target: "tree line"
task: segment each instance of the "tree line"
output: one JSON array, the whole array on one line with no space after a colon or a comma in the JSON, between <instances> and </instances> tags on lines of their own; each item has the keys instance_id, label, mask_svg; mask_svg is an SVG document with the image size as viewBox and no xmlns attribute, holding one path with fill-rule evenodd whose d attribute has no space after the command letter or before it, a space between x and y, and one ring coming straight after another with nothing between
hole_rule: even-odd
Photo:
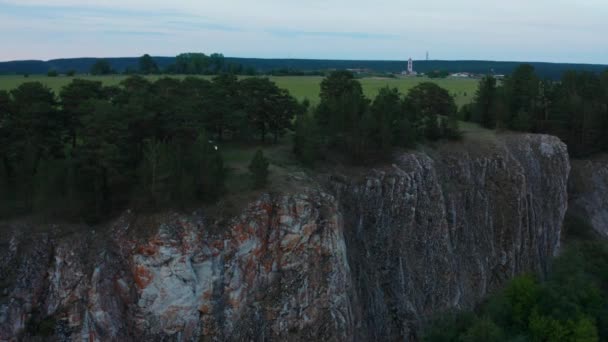
<instances>
[{"instance_id":1,"label":"tree line","mask_svg":"<svg viewBox=\"0 0 608 342\"><path fill-rule=\"evenodd\" d=\"M28 82L9 92L0 91L0 214L5 215L43 212L73 218L83 217L94 222L128 205L152 207L185 205L193 201L213 201L223 193L224 166L218 146L225 139L241 142L278 140L290 126L293 117L303 111L303 106L287 92L265 78L250 78L239 81L234 75L222 74L210 81L193 77L183 79L163 78L153 83L140 76L130 76L118 86L104 86L101 82L75 79L57 94L39 82Z\"/></svg>"},{"instance_id":2,"label":"tree line","mask_svg":"<svg viewBox=\"0 0 608 342\"><path fill-rule=\"evenodd\" d=\"M139 58L137 67L127 66L122 73L131 75L136 74L144 75L159 74L201 75L217 75L222 73L226 73L252 76L257 74L256 69L252 67L245 67L241 64L227 61L223 54L218 53L214 53L208 56L203 53L182 53L175 57L175 62L163 68L159 67L154 58L147 54L144 55ZM109 59L98 59L91 67L89 72L93 75L106 75L120 73L113 69Z\"/></svg>"},{"instance_id":3,"label":"tree line","mask_svg":"<svg viewBox=\"0 0 608 342\"><path fill-rule=\"evenodd\" d=\"M436 141L442 139L457 139L461 137L456 116L457 108L453 98L448 91L431 82L422 83L411 89L405 97L397 89L383 88L372 101L364 96L361 84L350 71L334 71L321 82L320 102L318 106L298 116L296 120L294 151L301 161L308 165L324 159L330 159L347 156L347 162L358 163L369 163L387 158L394 148L407 148L424 141Z\"/></svg>"},{"instance_id":4,"label":"tree line","mask_svg":"<svg viewBox=\"0 0 608 342\"><path fill-rule=\"evenodd\" d=\"M608 71L601 73L567 71L558 82L540 78L536 73L534 67L525 64L518 67L511 75L500 81L491 76L486 76L481 81L473 104L463 107L459 115L462 120L476 122L487 128L510 129L510 130L551 134L560 137L568 146L572 156L579 157L608 150Z\"/></svg>"}]
</instances>

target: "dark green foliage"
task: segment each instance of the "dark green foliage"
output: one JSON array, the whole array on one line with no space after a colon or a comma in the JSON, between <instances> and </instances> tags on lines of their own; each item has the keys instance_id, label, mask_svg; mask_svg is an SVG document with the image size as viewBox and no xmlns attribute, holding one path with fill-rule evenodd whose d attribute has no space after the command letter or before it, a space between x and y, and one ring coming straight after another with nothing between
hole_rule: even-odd
<instances>
[{"instance_id":1,"label":"dark green foliage","mask_svg":"<svg viewBox=\"0 0 608 342\"><path fill-rule=\"evenodd\" d=\"M50 77L58 77L59 75L59 73L55 70L50 70L47 72L47 76Z\"/></svg>"},{"instance_id":2,"label":"dark green foliage","mask_svg":"<svg viewBox=\"0 0 608 342\"><path fill-rule=\"evenodd\" d=\"M458 112L458 118L459 120L467 122L474 121L474 107L473 103L469 103L462 106Z\"/></svg>"},{"instance_id":3,"label":"dark green foliage","mask_svg":"<svg viewBox=\"0 0 608 342\"><path fill-rule=\"evenodd\" d=\"M156 63L150 55L146 54L139 58L139 72L145 75L154 74L159 73L159 69Z\"/></svg>"},{"instance_id":4,"label":"dark green foliage","mask_svg":"<svg viewBox=\"0 0 608 342\"><path fill-rule=\"evenodd\" d=\"M72 77L76 75L76 71L72 69L70 70L68 70L65 74L67 75L65 76Z\"/></svg>"},{"instance_id":5,"label":"dark green foliage","mask_svg":"<svg viewBox=\"0 0 608 342\"><path fill-rule=\"evenodd\" d=\"M529 114L529 113L522 109L517 113L515 117L511 119L510 128L514 130L519 131L526 132L531 130L532 128L532 120Z\"/></svg>"},{"instance_id":6,"label":"dark green foliage","mask_svg":"<svg viewBox=\"0 0 608 342\"><path fill-rule=\"evenodd\" d=\"M93 75L107 75L112 73L112 68L110 62L106 59L98 59L92 66L89 72Z\"/></svg>"},{"instance_id":7,"label":"dark green foliage","mask_svg":"<svg viewBox=\"0 0 608 342\"><path fill-rule=\"evenodd\" d=\"M509 109L511 113L516 114L521 111L530 113L534 111L536 105L535 100L538 95L539 91L540 80L536 74L534 67L528 64L521 64L504 82L505 91L507 96Z\"/></svg>"},{"instance_id":8,"label":"dark green foliage","mask_svg":"<svg viewBox=\"0 0 608 342\"><path fill-rule=\"evenodd\" d=\"M313 166L316 160L320 159L321 137L319 128L316 121L310 113L303 113L299 115L298 114L295 125L294 146L294 152L298 159L306 165L309 166Z\"/></svg>"},{"instance_id":9,"label":"dark green foliage","mask_svg":"<svg viewBox=\"0 0 608 342\"><path fill-rule=\"evenodd\" d=\"M87 114L88 107L88 101L93 100L100 100L107 97L101 82L75 79L60 91L60 98L62 105L65 124L72 143L72 147L76 147L79 129L82 130L81 120L83 116Z\"/></svg>"},{"instance_id":10,"label":"dark green foliage","mask_svg":"<svg viewBox=\"0 0 608 342\"><path fill-rule=\"evenodd\" d=\"M424 83L414 88L404 98L396 89L382 88L372 103L364 97L361 86L352 73L345 71L336 71L329 74L321 83L320 104L314 111L315 124L310 122L308 116L299 117L296 126L295 153L306 165L313 165L314 159L323 158L322 152L334 150L349 157L350 161L356 163L366 163L384 159L390 155L394 147L410 147L424 139L436 141L443 138L456 139L461 137L456 116L456 106L450 94L433 83ZM440 122L440 116L446 118Z\"/></svg>"},{"instance_id":11,"label":"dark green foliage","mask_svg":"<svg viewBox=\"0 0 608 342\"><path fill-rule=\"evenodd\" d=\"M374 121L372 115L369 111L369 101L363 95L361 84L355 79L353 74L347 71L335 71L322 81L320 97L321 101L315 113L317 124L322 130L323 144L348 154L353 161L363 161L369 145L369 141L374 133Z\"/></svg>"},{"instance_id":12,"label":"dark green foliage","mask_svg":"<svg viewBox=\"0 0 608 342\"><path fill-rule=\"evenodd\" d=\"M262 150L258 150L254 156L249 166L249 170L252 175L252 181L254 189L259 189L264 187L267 183L269 172L269 161L265 157Z\"/></svg>"},{"instance_id":13,"label":"dark green foliage","mask_svg":"<svg viewBox=\"0 0 608 342\"><path fill-rule=\"evenodd\" d=\"M493 77L488 75L481 79L478 89L475 96L475 104L473 121L480 123L483 127L490 128L496 128L496 119L495 115L496 105L498 98L497 80Z\"/></svg>"},{"instance_id":14,"label":"dark green foliage","mask_svg":"<svg viewBox=\"0 0 608 342\"><path fill-rule=\"evenodd\" d=\"M238 130L245 119L243 99L240 95L243 89L248 87L239 82L236 76L229 74L221 74L213 79L213 83L209 85L210 96L205 99L207 113L205 123L207 130L215 133L215 137L220 141L224 141L224 134L226 130L234 132ZM259 89L261 92L266 90Z\"/></svg>"},{"instance_id":15,"label":"dark green foliage","mask_svg":"<svg viewBox=\"0 0 608 342\"><path fill-rule=\"evenodd\" d=\"M183 79L162 78L153 83L140 76L130 76L117 87L104 87L101 82L75 79L60 91L59 103L52 92L40 83L26 83L8 93L0 91L0 215L35 214L55 215L70 219L97 222L129 206L138 205L153 208L184 207L193 203L215 201L224 193L224 168L218 139L247 142L252 133L271 133L276 142L291 126L293 117L306 111L307 105L297 103L288 93L266 79L251 79L240 81L234 76L222 75L211 81L190 77Z\"/></svg>"},{"instance_id":16,"label":"dark green foliage","mask_svg":"<svg viewBox=\"0 0 608 342\"><path fill-rule=\"evenodd\" d=\"M274 143L282 136L287 128L291 127L291 121L301 108L297 102L286 90L278 88L275 83L266 78L247 78L240 82L240 95L243 101L243 109L251 126L256 129L261 141L264 143L267 133L272 134Z\"/></svg>"},{"instance_id":17,"label":"dark green foliage","mask_svg":"<svg viewBox=\"0 0 608 342\"><path fill-rule=\"evenodd\" d=\"M403 69L405 61L401 60L387 61L355 60L325 60L303 59L269 59L224 57L227 72L231 64L242 69L245 75L251 70L267 75L275 73L281 75L287 73L295 75L324 75L333 70L360 69L367 69L377 74L400 73ZM464 61L416 60L415 65L416 71L423 73L431 72L435 70L447 70L455 72L466 71L475 74L487 74L490 69L497 74L509 75L519 66L521 62L475 61ZM0 74L40 74L45 73L51 66L62 70L76 69L79 74L89 72L91 62L87 59L81 58L51 60L46 62L40 61L0 62ZM602 72L606 69L606 65L551 63L528 63L534 66L539 76L544 79L558 80L565 70L573 70L597 73ZM138 63L138 58L121 58L108 58L117 70L123 71L129 67L136 68ZM175 63L176 57L153 57L160 68L164 69Z\"/></svg>"},{"instance_id":18,"label":"dark green foliage","mask_svg":"<svg viewBox=\"0 0 608 342\"><path fill-rule=\"evenodd\" d=\"M568 145L570 154L578 157L608 150L608 72L597 74L589 72L579 72L571 71L565 72L559 82L540 79L531 65L521 65L499 85L491 76L484 77L479 85L472 111L466 106L461 109L460 118L465 120L469 117L474 121L488 128L510 129L515 131L547 133L559 136Z\"/></svg>"},{"instance_id":19,"label":"dark green foliage","mask_svg":"<svg viewBox=\"0 0 608 342\"><path fill-rule=\"evenodd\" d=\"M407 97L408 105L416 112L418 117L425 117L431 115L436 115L448 117L456 114L457 108L453 98L446 89L441 88L436 83L426 82L418 85L409 91Z\"/></svg>"},{"instance_id":20,"label":"dark green foliage","mask_svg":"<svg viewBox=\"0 0 608 342\"><path fill-rule=\"evenodd\" d=\"M505 341L504 333L501 327L497 326L490 318L486 317L476 318L471 324L465 332L461 335L459 340L463 342L488 342L486 341L498 342Z\"/></svg>"},{"instance_id":21,"label":"dark green foliage","mask_svg":"<svg viewBox=\"0 0 608 342\"><path fill-rule=\"evenodd\" d=\"M170 143L148 140L144 144L143 160L139 170L139 177L144 195L148 200L149 204L155 207L183 206L195 201L212 201L218 198L223 192L224 169L221 157L215 146L209 142L205 134L200 134L192 144L183 146L176 142Z\"/></svg>"},{"instance_id":22,"label":"dark green foliage","mask_svg":"<svg viewBox=\"0 0 608 342\"><path fill-rule=\"evenodd\" d=\"M448 71L442 70L434 70L432 71L426 72L425 75L430 78L446 78L448 77L450 73Z\"/></svg>"},{"instance_id":23,"label":"dark green foliage","mask_svg":"<svg viewBox=\"0 0 608 342\"><path fill-rule=\"evenodd\" d=\"M473 313L467 312L448 318L440 317L425 330L425 341L499 341L503 340L532 341L604 341L608 339L608 274L608 244L584 232L586 223L571 218L566 220L566 232L572 241L562 254L554 260L545 281L540 281L530 276L521 276L512 280L504 290L494 295Z\"/></svg>"},{"instance_id":24,"label":"dark green foliage","mask_svg":"<svg viewBox=\"0 0 608 342\"><path fill-rule=\"evenodd\" d=\"M425 133L425 137L431 141L435 141L439 140L442 136L442 130L440 127L439 117L435 114L431 114L426 116L425 117L424 121Z\"/></svg>"},{"instance_id":25,"label":"dark green foliage","mask_svg":"<svg viewBox=\"0 0 608 342\"><path fill-rule=\"evenodd\" d=\"M401 142L404 146L408 145L407 140L412 137L407 136L402 126L404 122L409 122L403 113L403 109L401 101L401 97L397 89L382 88L374 100L370 108L372 119L368 126L368 130L371 142L375 148L380 153L389 153L392 145L397 145Z\"/></svg>"},{"instance_id":26,"label":"dark green foliage","mask_svg":"<svg viewBox=\"0 0 608 342\"><path fill-rule=\"evenodd\" d=\"M422 340L429 342L446 342L459 341L460 335L467 331L468 328L471 327L476 317L472 312L448 312L439 315L430 325L425 328Z\"/></svg>"},{"instance_id":27,"label":"dark green foliage","mask_svg":"<svg viewBox=\"0 0 608 342\"><path fill-rule=\"evenodd\" d=\"M175 59L175 63L167 68L169 72L180 74L217 74L224 71L229 71L230 69L234 69L234 64L227 64L223 55L222 54L214 53L209 56L202 53L185 53L178 55Z\"/></svg>"},{"instance_id":28,"label":"dark green foliage","mask_svg":"<svg viewBox=\"0 0 608 342\"><path fill-rule=\"evenodd\" d=\"M458 119L454 116L450 116L447 120L444 116L441 120L441 133L444 138L451 140L459 140L463 138L463 134L459 127L459 123Z\"/></svg>"},{"instance_id":29,"label":"dark green foliage","mask_svg":"<svg viewBox=\"0 0 608 342\"><path fill-rule=\"evenodd\" d=\"M128 154L125 150L127 146L127 124L120 109L111 103L98 100L89 101L89 113L82 118L83 127L82 134L83 143L74 149L75 165L79 171L77 177L77 189L78 195L87 210L87 214L91 220L97 220L103 217L121 202L128 200L128 198L119 198L122 189L130 183L128 164Z\"/></svg>"}]
</instances>

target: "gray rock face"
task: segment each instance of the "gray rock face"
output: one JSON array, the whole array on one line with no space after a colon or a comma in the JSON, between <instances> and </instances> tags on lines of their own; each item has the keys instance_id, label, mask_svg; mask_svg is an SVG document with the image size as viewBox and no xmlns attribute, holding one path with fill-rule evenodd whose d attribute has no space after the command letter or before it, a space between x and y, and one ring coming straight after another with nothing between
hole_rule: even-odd
<instances>
[{"instance_id":1,"label":"gray rock face","mask_svg":"<svg viewBox=\"0 0 608 342\"><path fill-rule=\"evenodd\" d=\"M587 219L595 230L604 237L608 237L608 156L604 155L588 160L572 160L572 173L570 179L569 185L571 197L570 204L573 213Z\"/></svg>"},{"instance_id":2,"label":"gray rock face","mask_svg":"<svg viewBox=\"0 0 608 342\"><path fill-rule=\"evenodd\" d=\"M450 146L426 153L401 154L390 167L368 170L356 176L332 175L319 177L319 184L311 180L307 191L262 196L232 221L215 226L198 215L171 214L142 217L127 213L111 224L104 236L81 227L66 235L61 226L36 227L45 233L31 233L32 224L3 224L0 240L0 308L0 340L27 340L34 334L65 341L151 340L202 341L313 341L415 340L419 324L431 315L447 309L470 307L514 275L524 271L544 271L547 260L558 250L561 227L567 204L566 186L570 167L565 146L555 138L536 135L504 136L487 147Z\"/></svg>"},{"instance_id":3,"label":"gray rock face","mask_svg":"<svg viewBox=\"0 0 608 342\"><path fill-rule=\"evenodd\" d=\"M441 150L432 157L423 153L402 155L391 168L376 170L360 181L344 178L333 182L345 221L345 236L354 287L353 304L356 320L360 323L355 334L365 340L415 340L418 323L431 315L452 308L470 308L487 294L515 275L527 271L544 272L548 259L555 254L559 246L562 223L567 207L567 180L570 169L566 147L555 138L547 136L507 136L490 148L472 153L470 149Z\"/></svg>"}]
</instances>

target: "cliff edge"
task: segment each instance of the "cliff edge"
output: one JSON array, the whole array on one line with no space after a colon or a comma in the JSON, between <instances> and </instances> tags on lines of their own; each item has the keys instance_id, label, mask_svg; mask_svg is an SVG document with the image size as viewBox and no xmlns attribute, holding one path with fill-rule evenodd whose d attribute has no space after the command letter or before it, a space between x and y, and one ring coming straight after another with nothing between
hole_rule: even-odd
<instances>
[{"instance_id":1,"label":"cliff edge","mask_svg":"<svg viewBox=\"0 0 608 342\"><path fill-rule=\"evenodd\" d=\"M391 165L361 171L356 175L333 171L307 179L306 189L263 195L228 222L209 222L203 212L188 214L171 213L141 216L128 212L109 225L106 235L86 227L34 224L26 221L2 223L0 259L0 340L27 340L37 336L62 340L173 340L180 341L269 340L310 341L416 340L420 324L432 315L453 308L470 308L514 275L529 271L544 273L548 261L559 249L561 228L567 205L567 186L570 167L566 146L554 137L542 135L502 135L486 145L453 144L426 151L398 154Z\"/></svg>"}]
</instances>

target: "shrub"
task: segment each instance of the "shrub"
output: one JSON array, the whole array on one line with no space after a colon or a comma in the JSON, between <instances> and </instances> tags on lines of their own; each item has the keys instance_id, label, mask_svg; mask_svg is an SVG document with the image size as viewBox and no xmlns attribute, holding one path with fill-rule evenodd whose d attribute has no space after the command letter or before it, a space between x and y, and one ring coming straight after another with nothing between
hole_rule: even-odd
<instances>
[{"instance_id":1,"label":"shrub","mask_svg":"<svg viewBox=\"0 0 608 342\"><path fill-rule=\"evenodd\" d=\"M253 181L253 185L255 189L263 188L267 183L268 176L269 172L268 168L269 166L269 161L265 157L261 149L256 152L256 153L249 166L249 169L252 175Z\"/></svg>"}]
</instances>

